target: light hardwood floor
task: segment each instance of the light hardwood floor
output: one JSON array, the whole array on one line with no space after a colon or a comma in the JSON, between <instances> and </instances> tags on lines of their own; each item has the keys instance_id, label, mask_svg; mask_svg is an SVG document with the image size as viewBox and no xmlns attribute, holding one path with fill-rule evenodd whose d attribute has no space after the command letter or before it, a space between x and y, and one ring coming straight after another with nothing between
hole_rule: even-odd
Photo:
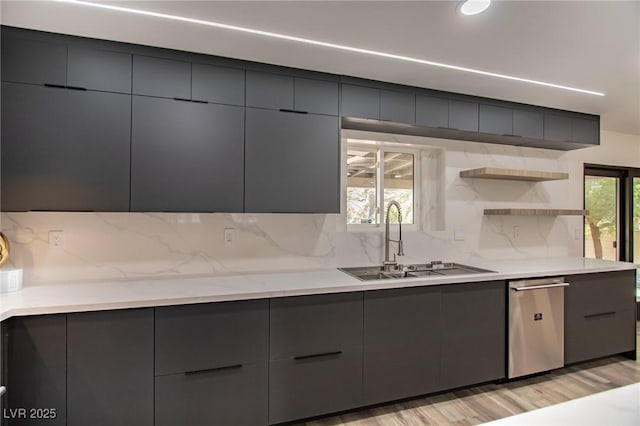
<instances>
[{"instance_id":1,"label":"light hardwood floor","mask_svg":"<svg viewBox=\"0 0 640 426\"><path fill-rule=\"evenodd\" d=\"M566 368L543 375L513 382L500 384L489 384L428 397L367 409L347 413L340 415L318 419L304 423L308 426L335 426L339 425L366 426L474 425L548 406L633 383L640 382L640 362L621 357L611 357ZM640 322L636 334L640 336ZM640 337L638 338L638 349L640 354Z\"/></svg>"}]
</instances>

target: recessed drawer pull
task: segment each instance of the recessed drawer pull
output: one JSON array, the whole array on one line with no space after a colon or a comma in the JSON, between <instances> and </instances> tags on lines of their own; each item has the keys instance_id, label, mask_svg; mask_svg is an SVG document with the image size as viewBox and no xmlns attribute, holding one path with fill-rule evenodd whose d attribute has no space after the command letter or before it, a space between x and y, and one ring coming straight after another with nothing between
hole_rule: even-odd
<instances>
[{"instance_id":1,"label":"recessed drawer pull","mask_svg":"<svg viewBox=\"0 0 640 426\"><path fill-rule=\"evenodd\" d=\"M44 83L45 88L46 87L53 88L58 88L63 89L67 87L64 85L54 84L48 83Z\"/></svg>"},{"instance_id":2,"label":"recessed drawer pull","mask_svg":"<svg viewBox=\"0 0 640 426\"><path fill-rule=\"evenodd\" d=\"M613 311L610 311L606 312L592 314L584 315L584 318L591 318L607 316L613 315L617 312Z\"/></svg>"},{"instance_id":3,"label":"recessed drawer pull","mask_svg":"<svg viewBox=\"0 0 640 426\"><path fill-rule=\"evenodd\" d=\"M342 351L333 351L335 352L330 352L315 354L308 355L294 356L294 360L300 360L311 359L316 358L333 356L342 354Z\"/></svg>"},{"instance_id":4,"label":"recessed drawer pull","mask_svg":"<svg viewBox=\"0 0 640 426\"><path fill-rule=\"evenodd\" d=\"M194 99L194 100L191 101L195 103L207 104L210 102L203 100L198 100Z\"/></svg>"},{"instance_id":5,"label":"recessed drawer pull","mask_svg":"<svg viewBox=\"0 0 640 426\"><path fill-rule=\"evenodd\" d=\"M66 88L70 90L87 91L87 89L83 87L75 86L66 86Z\"/></svg>"},{"instance_id":6,"label":"recessed drawer pull","mask_svg":"<svg viewBox=\"0 0 640 426\"><path fill-rule=\"evenodd\" d=\"M570 285L569 283L552 283L554 284L535 285L527 286L515 287L511 287L512 290L519 291L535 290L542 289L560 287L566 287Z\"/></svg>"},{"instance_id":7,"label":"recessed drawer pull","mask_svg":"<svg viewBox=\"0 0 640 426\"><path fill-rule=\"evenodd\" d=\"M205 373L220 371L227 370L231 370L238 369L242 368L242 364L234 364L236 365L231 365L227 366L219 367L208 369L189 371L184 373L186 375L191 375Z\"/></svg>"},{"instance_id":8,"label":"recessed drawer pull","mask_svg":"<svg viewBox=\"0 0 640 426\"><path fill-rule=\"evenodd\" d=\"M281 109L278 111L290 113L303 114L308 114L308 112L306 111L302 111L290 109Z\"/></svg>"},{"instance_id":9,"label":"recessed drawer pull","mask_svg":"<svg viewBox=\"0 0 640 426\"><path fill-rule=\"evenodd\" d=\"M190 102L191 102L191 99L176 97L172 98L177 101Z\"/></svg>"}]
</instances>

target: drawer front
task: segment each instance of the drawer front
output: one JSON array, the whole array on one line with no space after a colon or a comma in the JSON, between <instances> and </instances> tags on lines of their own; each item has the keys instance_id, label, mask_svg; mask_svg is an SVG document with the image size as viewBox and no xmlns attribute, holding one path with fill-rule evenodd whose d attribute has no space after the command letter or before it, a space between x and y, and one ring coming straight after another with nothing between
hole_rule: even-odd
<instances>
[{"instance_id":1,"label":"drawer front","mask_svg":"<svg viewBox=\"0 0 640 426\"><path fill-rule=\"evenodd\" d=\"M577 362L634 350L635 346L635 310L626 310L598 315L588 315L577 318L567 319L565 330L565 364Z\"/></svg>"},{"instance_id":2,"label":"drawer front","mask_svg":"<svg viewBox=\"0 0 640 426\"><path fill-rule=\"evenodd\" d=\"M135 55L133 57L133 83L132 88L133 94L163 97L168 98L175 98L190 99L191 95L191 64L187 62L158 58Z\"/></svg>"},{"instance_id":3,"label":"drawer front","mask_svg":"<svg viewBox=\"0 0 640 426\"><path fill-rule=\"evenodd\" d=\"M250 364L237 368L216 370L192 374L178 374L156 377L155 382L155 426L192 425L267 425L267 367L266 360L261 364Z\"/></svg>"},{"instance_id":4,"label":"drawer front","mask_svg":"<svg viewBox=\"0 0 640 426\"><path fill-rule=\"evenodd\" d=\"M624 271L579 275L564 277L570 286L566 288L565 298L566 314L568 318L579 318L585 315L600 314L625 310L635 309L635 270Z\"/></svg>"},{"instance_id":5,"label":"drawer front","mask_svg":"<svg viewBox=\"0 0 640 426\"><path fill-rule=\"evenodd\" d=\"M294 109L294 82L293 77L281 75L248 71L246 74L246 106L271 109Z\"/></svg>"},{"instance_id":6,"label":"drawer front","mask_svg":"<svg viewBox=\"0 0 640 426\"><path fill-rule=\"evenodd\" d=\"M362 404L362 354L360 350L354 349L337 353L299 359L292 358L270 361L269 396L269 423L277 423L310 417L357 407Z\"/></svg>"},{"instance_id":7,"label":"drawer front","mask_svg":"<svg viewBox=\"0 0 640 426\"><path fill-rule=\"evenodd\" d=\"M346 84L342 84L341 89L342 102L341 104L343 117L351 117L373 119L380 119L380 93L379 89L357 86Z\"/></svg>"},{"instance_id":8,"label":"drawer front","mask_svg":"<svg viewBox=\"0 0 640 426\"><path fill-rule=\"evenodd\" d=\"M156 308L155 343L156 364L155 375L163 375L203 370L232 365L254 363L267 358L268 338L268 300L253 300L252 301L228 302Z\"/></svg>"},{"instance_id":9,"label":"drawer front","mask_svg":"<svg viewBox=\"0 0 640 426\"><path fill-rule=\"evenodd\" d=\"M345 350L346 348L362 346L363 296L361 292L349 293L280 298L271 300L270 313L270 360L279 359Z\"/></svg>"},{"instance_id":10,"label":"drawer front","mask_svg":"<svg viewBox=\"0 0 640 426\"><path fill-rule=\"evenodd\" d=\"M339 90L338 83L300 78L295 78L294 103L294 109L298 111L304 111L317 114L338 115L339 111Z\"/></svg>"}]
</instances>

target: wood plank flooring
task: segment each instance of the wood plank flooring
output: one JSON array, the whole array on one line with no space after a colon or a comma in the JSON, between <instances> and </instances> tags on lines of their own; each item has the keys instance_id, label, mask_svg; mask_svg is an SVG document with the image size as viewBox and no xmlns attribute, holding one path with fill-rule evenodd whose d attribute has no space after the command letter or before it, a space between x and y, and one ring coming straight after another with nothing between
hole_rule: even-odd
<instances>
[{"instance_id":1,"label":"wood plank flooring","mask_svg":"<svg viewBox=\"0 0 640 426\"><path fill-rule=\"evenodd\" d=\"M434 425L475 425L567 401L640 381L640 362L621 357L612 357L566 368L543 375L513 382L500 384L489 384L428 397L371 408L313 420L302 424L309 426L411 426ZM640 336L640 322L636 334ZM638 341L638 353L640 353L640 337Z\"/></svg>"}]
</instances>

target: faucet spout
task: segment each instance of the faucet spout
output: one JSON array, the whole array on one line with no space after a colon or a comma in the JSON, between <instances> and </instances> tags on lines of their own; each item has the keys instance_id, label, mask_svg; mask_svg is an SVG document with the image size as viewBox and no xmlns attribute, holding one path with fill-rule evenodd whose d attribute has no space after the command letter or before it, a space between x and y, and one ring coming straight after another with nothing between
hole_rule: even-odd
<instances>
[{"instance_id":1,"label":"faucet spout","mask_svg":"<svg viewBox=\"0 0 640 426\"><path fill-rule=\"evenodd\" d=\"M393 200L388 203L385 218L385 246L384 269L389 271L393 266L397 266L396 258L396 254L394 254L394 260L390 260L390 242L396 242L398 246L397 256L404 256L402 236L402 216L400 204L397 201ZM398 240L390 240L390 231L389 216L391 207L395 207L397 209L398 215L399 233Z\"/></svg>"}]
</instances>

